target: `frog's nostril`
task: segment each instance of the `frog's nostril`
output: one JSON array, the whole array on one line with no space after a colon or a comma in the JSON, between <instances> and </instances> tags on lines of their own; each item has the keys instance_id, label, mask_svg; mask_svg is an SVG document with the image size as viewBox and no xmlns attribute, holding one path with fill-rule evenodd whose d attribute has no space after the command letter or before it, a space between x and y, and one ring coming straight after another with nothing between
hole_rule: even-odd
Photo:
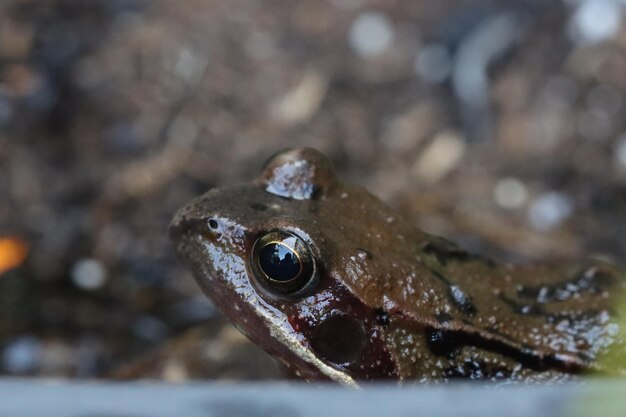
<instances>
[{"instance_id":1,"label":"frog's nostril","mask_svg":"<svg viewBox=\"0 0 626 417\"><path fill-rule=\"evenodd\" d=\"M191 235L202 236L207 239L220 239L222 235L220 228L221 228L220 223L217 219L211 218L203 218L183 217L174 220L170 227L170 238L175 241L181 240L186 235Z\"/></svg>"}]
</instances>

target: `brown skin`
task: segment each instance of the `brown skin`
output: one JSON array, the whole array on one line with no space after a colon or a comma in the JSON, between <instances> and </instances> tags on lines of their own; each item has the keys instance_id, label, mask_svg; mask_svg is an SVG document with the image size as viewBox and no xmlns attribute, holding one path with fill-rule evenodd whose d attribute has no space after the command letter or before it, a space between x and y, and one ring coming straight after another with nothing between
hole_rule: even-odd
<instances>
[{"instance_id":1,"label":"brown skin","mask_svg":"<svg viewBox=\"0 0 626 417\"><path fill-rule=\"evenodd\" d=\"M211 190L178 211L172 223L171 235L180 257L190 266L198 283L223 313L246 335L306 379L331 379L351 385L360 380L381 379L444 380L457 377L496 380L561 380L585 371L609 372L597 360L610 349L625 350L624 336L615 320L615 307L626 287L625 275L610 265L596 261L578 265L545 267L499 265L461 250L452 243L427 234L402 219L364 189L340 183L326 158L316 150L306 148L284 151L270 160L258 179L249 184ZM271 231L299 238L298 259L311 261L297 278L304 281L283 294L272 285L260 264L257 240ZM625 374L626 369L612 367L612 374ZM276 240L272 234L266 240Z\"/></svg>"}]
</instances>

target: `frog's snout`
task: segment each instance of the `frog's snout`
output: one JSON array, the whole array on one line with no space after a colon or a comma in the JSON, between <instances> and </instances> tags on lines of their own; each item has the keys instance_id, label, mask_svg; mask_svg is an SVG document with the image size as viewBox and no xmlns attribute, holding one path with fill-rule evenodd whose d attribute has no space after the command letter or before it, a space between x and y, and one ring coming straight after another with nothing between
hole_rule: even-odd
<instances>
[{"instance_id":1,"label":"frog's snout","mask_svg":"<svg viewBox=\"0 0 626 417\"><path fill-rule=\"evenodd\" d=\"M206 207L199 207L198 202L195 200L190 203L176 212L173 218L169 228L170 239L176 242L181 240L185 235L198 234L209 237L215 233L219 227L219 222L207 212Z\"/></svg>"},{"instance_id":2,"label":"frog's snout","mask_svg":"<svg viewBox=\"0 0 626 417\"><path fill-rule=\"evenodd\" d=\"M219 205L220 189L212 189L203 196L192 201L175 213L169 228L170 239L175 242L179 242L189 237L200 237L208 241L216 242L221 241L224 236L233 234L238 230L229 219L225 217L223 213L224 209Z\"/></svg>"},{"instance_id":3,"label":"frog's snout","mask_svg":"<svg viewBox=\"0 0 626 417\"><path fill-rule=\"evenodd\" d=\"M170 225L169 230L170 239L175 242L179 241L187 234L195 232L200 227L202 227L201 223L202 223L201 219L190 217L186 217L180 214L180 210L174 217Z\"/></svg>"}]
</instances>

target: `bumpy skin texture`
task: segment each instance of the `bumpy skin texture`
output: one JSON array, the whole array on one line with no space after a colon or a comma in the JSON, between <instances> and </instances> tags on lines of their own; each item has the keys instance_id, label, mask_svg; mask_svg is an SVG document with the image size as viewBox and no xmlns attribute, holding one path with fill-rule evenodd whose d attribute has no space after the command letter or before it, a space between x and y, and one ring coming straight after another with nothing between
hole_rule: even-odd
<instances>
[{"instance_id":1,"label":"bumpy skin texture","mask_svg":"<svg viewBox=\"0 0 626 417\"><path fill-rule=\"evenodd\" d=\"M500 265L463 251L450 242L427 234L394 214L387 206L363 189L339 182L326 158L313 148L286 150L271 159L257 180L247 184L212 190L183 207L172 221L171 236L181 259L191 268L198 283L223 313L246 335L306 379L331 379L350 385L364 379L445 380L456 377L495 380L561 380L588 370L624 374L626 370L615 365L606 370L599 359L610 349L624 356L624 334L615 318L626 284L625 275L613 266L595 261L577 265L549 266L522 266ZM252 268L252 248L258 237L271 230L287 231L300 237L310 249L317 271L317 281L303 293L294 296L277 294L263 286Z\"/></svg>"}]
</instances>

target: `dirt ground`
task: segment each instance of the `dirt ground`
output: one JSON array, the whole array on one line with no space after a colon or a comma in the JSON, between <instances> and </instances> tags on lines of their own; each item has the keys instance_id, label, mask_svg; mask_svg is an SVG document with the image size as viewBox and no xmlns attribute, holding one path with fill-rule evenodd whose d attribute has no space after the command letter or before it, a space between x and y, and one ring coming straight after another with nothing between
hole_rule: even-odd
<instances>
[{"instance_id":1,"label":"dirt ground","mask_svg":"<svg viewBox=\"0 0 626 417\"><path fill-rule=\"evenodd\" d=\"M190 378L281 378L282 370L221 318L175 258L166 231L173 212L188 200L210 188L251 180L268 156L285 147L314 146L327 153L342 178L366 187L429 232L452 238L470 250L507 262L577 260L594 255L626 265L626 10L623 2L607 0L545 1L378 0L270 1L4 0L0 10L0 373L14 375L151 377L179 380Z\"/></svg>"}]
</instances>

